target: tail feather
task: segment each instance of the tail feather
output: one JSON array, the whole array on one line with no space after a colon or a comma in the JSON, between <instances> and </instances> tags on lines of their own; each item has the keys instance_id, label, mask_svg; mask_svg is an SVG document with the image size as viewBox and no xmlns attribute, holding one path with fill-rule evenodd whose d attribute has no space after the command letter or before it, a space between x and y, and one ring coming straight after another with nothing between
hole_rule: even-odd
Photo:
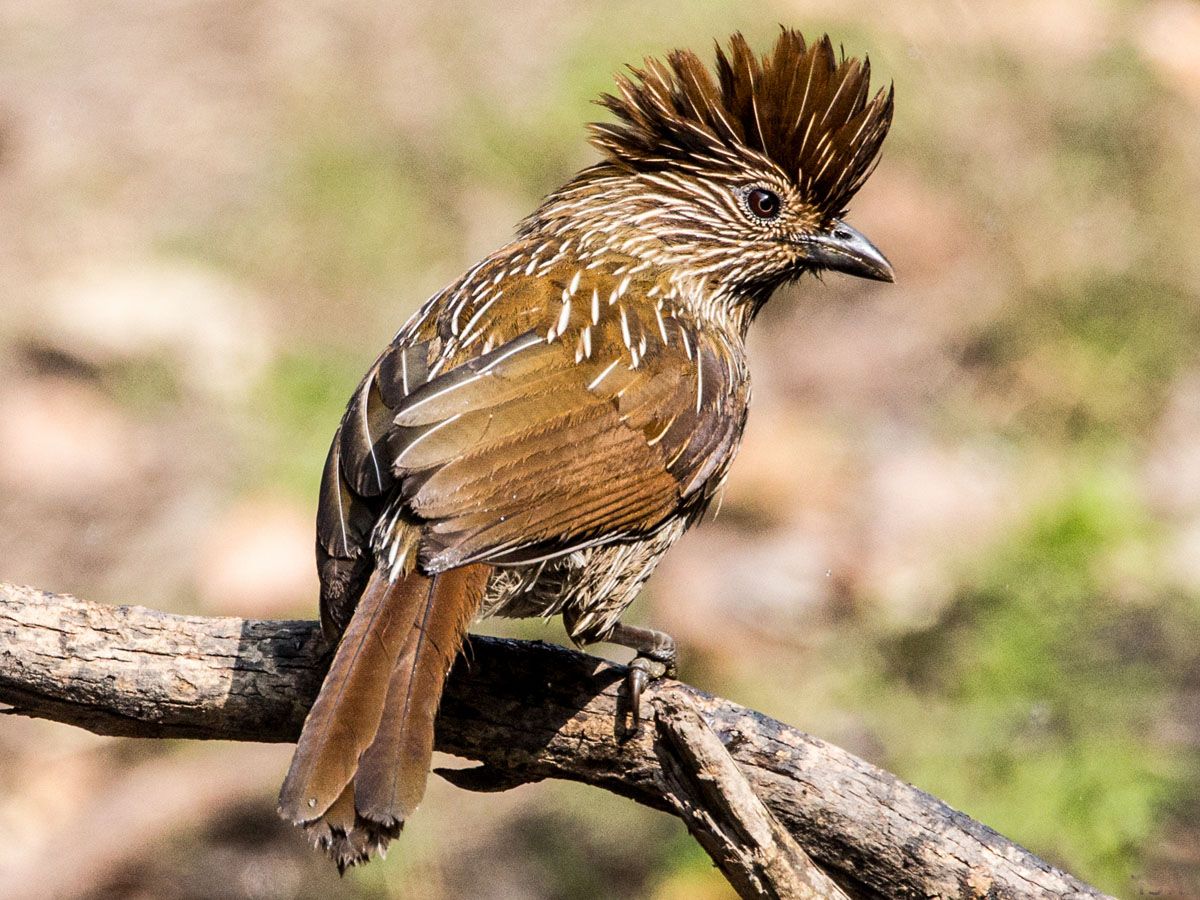
<instances>
[{"instance_id":1,"label":"tail feather","mask_svg":"<svg viewBox=\"0 0 1200 900\"><path fill-rule=\"evenodd\" d=\"M349 783L357 767L358 759L374 738L382 714L389 674L412 622L411 612L405 609L404 595L412 591L414 578L391 584L379 573L373 574L341 639L317 699L307 716L293 760L281 791L279 809L282 816L296 824L310 823L326 813Z\"/></svg>"},{"instance_id":2,"label":"tail feather","mask_svg":"<svg viewBox=\"0 0 1200 900\"><path fill-rule=\"evenodd\" d=\"M367 862L375 854L384 855L389 841L399 836L403 823L385 826L365 818L357 813L354 802L354 784L349 783L333 804L320 818L303 826L315 845L333 859L340 873L351 866Z\"/></svg>"},{"instance_id":3,"label":"tail feather","mask_svg":"<svg viewBox=\"0 0 1200 900\"><path fill-rule=\"evenodd\" d=\"M443 572L430 580L425 601L418 613L400 656L392 670L382 716L374 741L360 759L355 781L355 807L362 816L386 825L403 822L416 808L423 796L434 742L434 724L445 681L468 626L480 607L491 568L481 564Z\"/></svg>"},{"instance_id":4,"label":"tail feather","mask_svg":"<svg viewBox=\"0 0 1200 900\"><path fill-rule=\"evenodd\" d=\"M339 645L319 695L306 720L293 761L280 794L279 811L284 818L306 828L316 843L332 855L340 869L363 861L397 835L423 795L433 744L433 728L446 674L462 642L465 629L480 606L490 567L475 565L429 577L415 572L393 583L378 571L371 576Z\"/></svg>"}]
</instances>

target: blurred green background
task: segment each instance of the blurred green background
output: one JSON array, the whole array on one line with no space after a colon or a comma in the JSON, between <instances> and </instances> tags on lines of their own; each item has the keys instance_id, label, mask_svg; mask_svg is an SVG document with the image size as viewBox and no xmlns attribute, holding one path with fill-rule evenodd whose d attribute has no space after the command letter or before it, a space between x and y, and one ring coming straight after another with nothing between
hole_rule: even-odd
<instances>
[{"instance_id":1,"label":"blurred green background","mask_svg":"<svg viewBox=\"0 0 1200 900\"><path fill-rule=\"evenodd\" d=\"M752 337L755 410L718 519L689 534L668 557L633 615L677 636L685 679L816 733L890 769L1099 886L1124 896L1200 896L1200 12L1197 2L1090 0L601 3L127 2L0 3L0 578L98 599L210 614L309 617L315 610L311 523L324 448L356 379L419 302L506 238L539 197L596 157L584 140L593 100L622 64L680 45L702 50L739 28L764 50L781 22L869 54L881 81L895 80L898 114L879 169L852 206L850 219L892 257L896 286L813 278L776 296ZM537 784L502 795L466 795L438 781L388 860L339 880L272 811L291 748L104 740L63 726L5 718L0 724L0 896L91 897L719 898L731 893L675 820L575 785ZM484 629L560 641L560 625L485 623Z\"/></svg>"}]
</instances>

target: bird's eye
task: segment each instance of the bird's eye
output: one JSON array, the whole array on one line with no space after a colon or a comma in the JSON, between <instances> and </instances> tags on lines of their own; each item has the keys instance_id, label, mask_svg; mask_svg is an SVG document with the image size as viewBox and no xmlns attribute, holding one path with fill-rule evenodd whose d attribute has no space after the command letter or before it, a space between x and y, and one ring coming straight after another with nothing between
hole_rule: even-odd
<instances>
[{"instance_id":1,"label":"bird's eye","mask_svg":"<svg viewBox=\"0 0 1200 900\"><path fill-rule=\"evenodd\" d=\"M746 202L752 214L761 219L773 219L778 216L781 208L781 200L778 194L766 188L757 187L750 190L746 195Z\"/></svg>"}]
</instances>

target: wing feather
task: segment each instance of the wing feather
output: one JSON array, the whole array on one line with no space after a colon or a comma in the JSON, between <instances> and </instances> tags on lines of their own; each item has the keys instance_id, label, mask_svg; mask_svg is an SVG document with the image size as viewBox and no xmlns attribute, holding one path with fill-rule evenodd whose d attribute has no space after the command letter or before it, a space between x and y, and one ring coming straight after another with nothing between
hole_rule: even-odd
<instances>
[{"instance_id":1,"label":"wing feather","mask_svg":"<svg viewBox=\"0 0 1200 900\"><path fill-rule=\"evenodd\" d=\"M550 340L532 332L438 376L411 393L395 414L391 441L393 473L410 514L425 526L421 562L431 573L473 562L513 562L535 548L540 556L567 553L607 536L650 533L686 504L691 493L729 461L734 424L740 424L745 398L732 351L715 337L696 329L684 342L640 341L646 352L630 354L614 368L611 358L576 359L574 341ZM624 346L639 342L619 332L612 336Z\"/></svg>"},{"instance_id":2,"label":"wing feather","mask_svg":"<svg viewBox=\"0 0 1200 900\"><path fill-rule=\"evenodd\" d=\"M323 621L335 634L349 619L376 556L395 559L398 545L417 549L421 565L429 575L472 562L510 564L553 557L604 541L651 533L678 512L693 518L710 498L735 449L748 398L740 344L677 309L656 309L654 316L640 315L633 294L650 290L651 283L613 273L565 271L555 278L518 276L506 283L505 294L517 305L467 342L444 322L456 302L405 327L368 373L350 401L327 461L318 516L318 561L321 572ZM558 302L578 288L577 303ZM461 313L478 315L470 304Z\"/></svg>"}]
</instances>

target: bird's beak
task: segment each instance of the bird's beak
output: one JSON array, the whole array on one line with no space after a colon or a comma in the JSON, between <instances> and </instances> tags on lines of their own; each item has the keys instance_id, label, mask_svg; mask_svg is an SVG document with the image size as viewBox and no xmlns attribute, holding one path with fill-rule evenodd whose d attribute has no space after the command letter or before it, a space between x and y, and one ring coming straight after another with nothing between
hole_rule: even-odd
<instances>
[{"instance_id":1,"label":"bird's beak","mask_svg":"<svg viewBox=\"0 0 1200 900\"><path fill-rule=\"evenodd\" d=\"M856 276L879 281L894 282L893 268L885 256L862 234L842 221L835 219L826 233L810 237L806 240L808 260L820 268L837 271Z\"/></svg>"}]
</instances>

